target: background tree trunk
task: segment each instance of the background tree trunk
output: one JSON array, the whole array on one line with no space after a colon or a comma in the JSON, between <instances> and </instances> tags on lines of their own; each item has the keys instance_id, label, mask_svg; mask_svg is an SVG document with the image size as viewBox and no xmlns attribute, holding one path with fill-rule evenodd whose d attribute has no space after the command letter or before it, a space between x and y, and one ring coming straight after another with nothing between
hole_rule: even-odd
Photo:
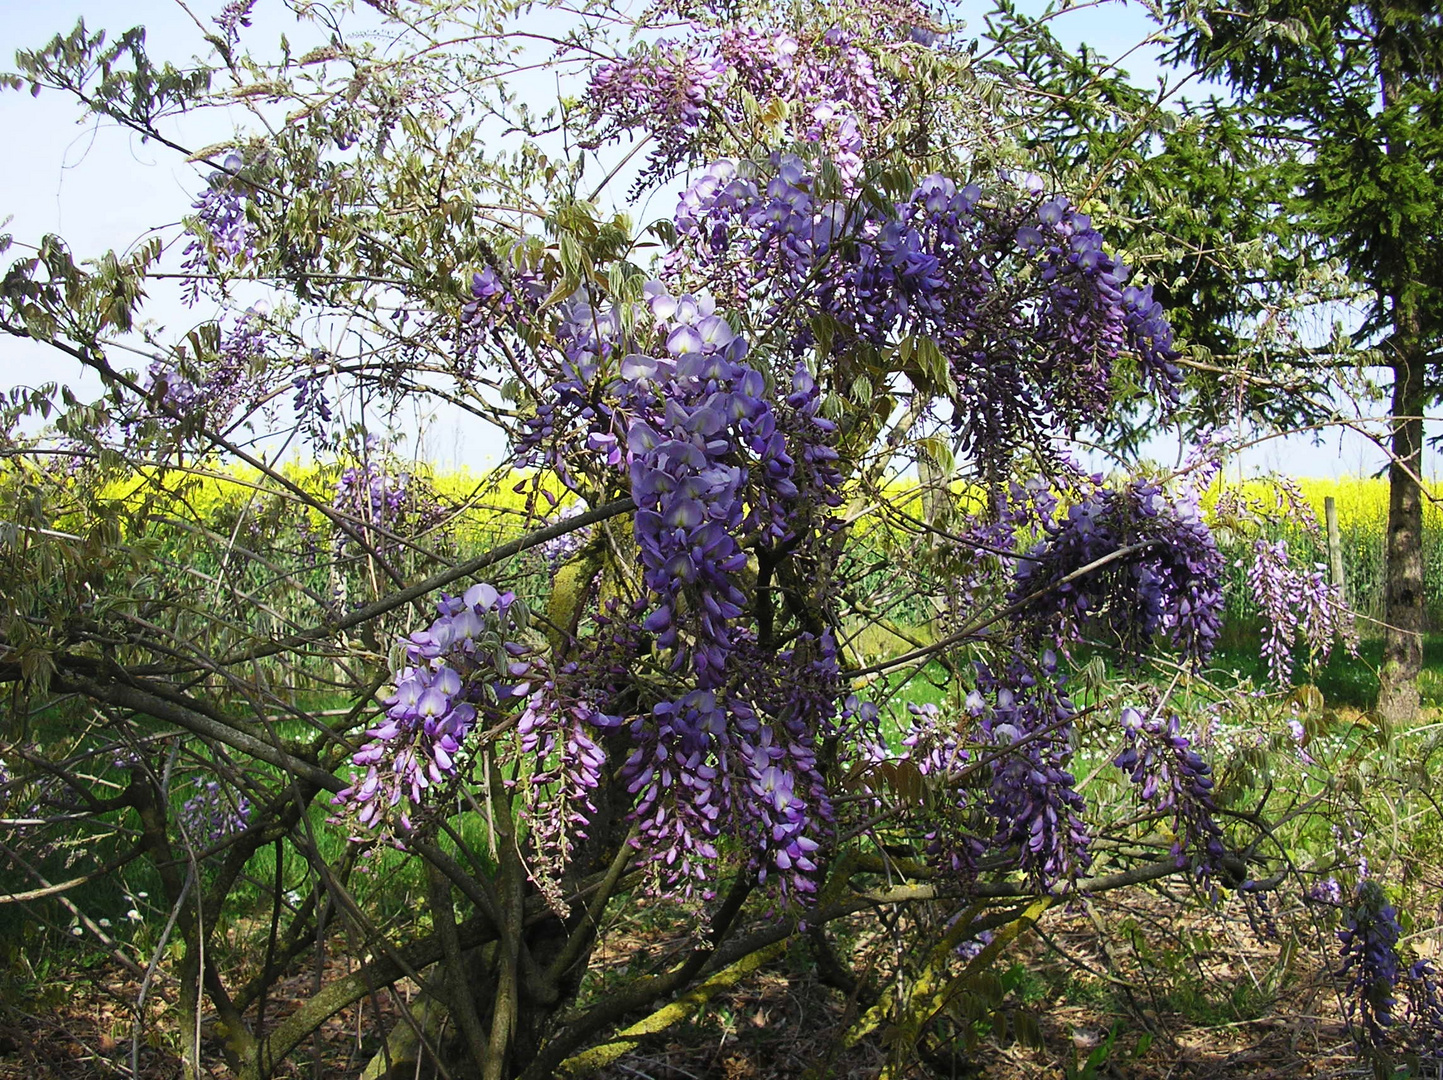
<instances>
[{"instance_id":1,"label":"background tree trunk","mask_svg":"<svg viewBox=\"0 0 1443 1080\"><path fill-rule=\"evenodd\" d=\"M1422 463L1423 411L1425 403L1424 358L1408 325L1397 325L1402 340L1394 364L1392 450L1389 515L1386 542L1386 589L1384 658L1377 709L1384 721L1406 723L1415 718L1419 703L1418 677L1422 668L1422 637L1425 619L1422 538L1422 495L1419 483ZM1406 324L1408 316L1406 304L1398 319Z\"/></svg>"}]
</instances>

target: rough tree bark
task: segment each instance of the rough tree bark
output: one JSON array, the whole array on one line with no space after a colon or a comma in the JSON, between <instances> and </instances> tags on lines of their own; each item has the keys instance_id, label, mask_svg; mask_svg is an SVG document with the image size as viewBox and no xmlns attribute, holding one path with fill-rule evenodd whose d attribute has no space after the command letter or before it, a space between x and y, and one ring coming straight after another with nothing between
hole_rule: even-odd
<instances>
[{"instance_id":1,"label":"rough tree bark","mask_svg":"<svg viewBox=\"0 0 1443 1080\"><path fill-rule=\"evenodd\" d=\"M1413 720L1419 705L1418 678L1422 668L1424 617L1424 565L1422 547L1422 494L1419 483L1422 463L1423 413L1425 402L1424 360L1412 339L1402 343L1394 366L1392 456L1389 471L1390 488L1389 515L1386 540L1386 590L1384 658L1377 709L1384 721L1403 723Z\"/></svg>"}]
</instances>

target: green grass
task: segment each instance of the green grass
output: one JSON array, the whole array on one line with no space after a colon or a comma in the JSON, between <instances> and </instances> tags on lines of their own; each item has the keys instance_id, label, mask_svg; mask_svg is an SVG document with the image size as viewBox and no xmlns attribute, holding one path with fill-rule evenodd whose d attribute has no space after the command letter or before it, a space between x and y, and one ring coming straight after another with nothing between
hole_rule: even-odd
<instances>
[{"instance_id":1,"label":"green grass","mask_svg":"<svg viewBox=\"0 0 1443 1080\"><path fill-rule=\"evenodd\" d=\"M1314 684L1322 693L1326 704L1331 707L1344 706L1364 710L1372 708L1378 693L1383 644L1379 638L1361 640L1356 656L1335 648L1324 663L1309 664L1306 655L1296 656L1293 680L1295 685ZM1246 629L1230 626L1224 636L1224 643L1210 660L1209 669L1239 678L1250 678L1257 686L1268 683L1267 665L1259 650L1257 634ZM1425 635L1424 650L1424 668L1419 680L1422 704L1429 707L1443 707L1443 632Z\"/></svg>"}]
</instances>

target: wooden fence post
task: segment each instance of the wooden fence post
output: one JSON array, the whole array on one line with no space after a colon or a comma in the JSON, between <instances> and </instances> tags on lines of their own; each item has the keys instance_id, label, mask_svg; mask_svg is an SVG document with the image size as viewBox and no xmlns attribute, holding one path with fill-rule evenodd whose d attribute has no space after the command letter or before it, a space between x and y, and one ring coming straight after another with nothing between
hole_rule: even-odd
<instances>
[{"instance_id":1,"label":"wooden fence post","mask_svg":"<svg viewBox=\"0 0 1443 1080\"><path fill-rule=\"evenodd\" d=\"M1340 592L1345 593L1345 584L1342 551L1335 496L1325 496L1324 504L1330 583L1338 588Z\"/></svg>"}]
</instances>

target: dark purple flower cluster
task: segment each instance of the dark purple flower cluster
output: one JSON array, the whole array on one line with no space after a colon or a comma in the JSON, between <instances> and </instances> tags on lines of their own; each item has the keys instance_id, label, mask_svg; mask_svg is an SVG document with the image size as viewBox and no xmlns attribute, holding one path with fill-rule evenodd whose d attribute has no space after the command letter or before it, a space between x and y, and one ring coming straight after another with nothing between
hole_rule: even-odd
<instances>
[{"instance_id":1,"label":"dark purple flower cluster","mask_svg":"<svg viewBox=\"0 0 1443 1080\"><path fill-rule=\"evenodd\" d=\"M722 834L737 834L761 878L790 896L811 891L818 828L830 820L830 805L815 759L813 741L820 726L836 720L839 689L834 641L820 625L793 636L790 648L763 647L745 616L749 602L741 583L749 562L744 542L764 554L780 547L796 553L828 534L828 510L840 502L834 425L821 414L821 389L805 365L793 360L782 390L769 388L767 376L748 362L749 345L705 294L672 294L654 282L645 288L645 302L626 311L579 293L561 306L549 337L557 343L549 384L518 447L522 459L569 480L582 470L608 484L623 478L637 507L632 527L648 597L636 615L637 649L663 661L681 682L676 694L639 707L625 728L631 748L619 775L633 797L639 840L663 887L707 893ZM581 813L596 770L602 723L593 704L609 698L576 685L577 675L560 674L525 722L539 754L575 746L573 757L541 772ZM522 310L506 304L499 277L472 282L477 305L468 316L479 328L484 317L517 329ZM812 686L804 704L797 697L802 686Z\"/></svg>"},{"instance_id":2,"label":"dark purple flower cluster","mask_svg":"<svg viewBox=\"0 0 1443 1080\"><path fill-rule=\"evenodd\" d=\"M1270 677L1284 687L1291 682L1294 646L1300 641L1306 644L1311 654L1327 657L1336 639L1352 642L1354 631L1351 614L1347 611L1341 589L1328 581L1326 569L1320 565L1308 570L1291 566L1286 541L1269 542L1260 538L1254 544L1254 560L1246 575L1253 599L1268 625L1260 649L1268 661Z\"/></svg>"},{"instance_id":3,"label":"dark purple flower cluster","mask_svg":"<svg viewBox=\"0 0 1443 1080\"><path fill-rule=\"evenodd\" d=\"M264 305L259 308L249 308L238 317L232 332L222 332L217 351L218 364L224 369L240 372L249 364L271 352L275 343L265 321Z\"/></svg>"},{"instance_id":4,"label":"dark purple flower cluster","mask_svg":"<svg viewBox=\"0 0 1443 1080\"><path fill-rule=\"evenodd\" d=\"M565 306L555 336L562 350L548 399L541 401L518 450L525 462L557 470L564 481L580 459L609 470L624 469L638 508L633 524L647 585L656 601L645 625L663 649L676 649L676 666L694 668L701 688L718 686L730 642L728 624L739 617L745 602L735 578L747 563L739 538L758 534L764 543L795 542L797 531L811 529L816 508L839 504L834 424L820 415L821 390L803 364L794 366L790 392L773 405L764 374L747 364L748 343L717 310L710 295L671 295L655 283L646 286L646 304L633 316L640 328L624 334L621 314L611 306L593 307L578 296Z\"/></svg>"},{"instance_id":5,"label":"dark purple flower cluster","mask_svg":"<svg viewBox=\"0 0 1443 1080\"><path fill-rule=\"evenodd\" d=\"M1144 802L1171 818L1174 837L1172 853L1179 867L1190 866L1199 878L1206 881L1214 877L1227 853L1221 828L1217 824L1212 769L1192 746L1192 740L1182 733L1179 716L1171 711L1146 717L1132 706L1121 711L1127 745L1112 763L1128 775Z\"/></svg>"},{"instance_id":6,"label":"dark purple flower cluster","mask_svg":"<svg viewBox=\"0 0 1443 1080\"><path fill-rule=\"evenodd\" d=\"M965 700L962 716L945 719L935 705L908 705L912 728L904 738L908 757L939 794L945 792L946 816L929 832L929 853L958 873L972 874L981 855L994 850L1027 875L1040 889L1049 890L1084 871L1091 863L1088 832L1083 817L1086 807L1067 764L1072 754L1069 743L1075 709L1062 690L1055 657L1049 650L1036 663L1017 658L999 675L979 664L977 684ZM984 770L986 799L978 799L977 770Z\"/></svg>"},{"instance_id":7,"label":"dark purple flower cluster","mask_svg":"<svg viewBox=\"0 0 1443 1080\"><path fill-rule=\"evenodd\" d=\"M1131 350L1147 377L1173 394L1182 375L1172 362L1171 333L1146 288L1123 287L1128 269L1105 252L1101 234L1060 196L1044 201L1030 190L1003 188L989 201L975 184L960 188L943 176L925 177L906 201L890 205L830 198L807 163L795 155L774 155L765 169L719 161L682 194L675 220L682 242L671 258L674 269L703 273L716 293L738 310L762 296L765 321L781 323L798 352L816 348L818 318L831 328L831 353L845 356L861 345L877 350L897 347L920 381L948 394L961 445L982 457L999 459L1052 422L1086 423L1111 399L1111 382L1118 359Z\"/></svg>"},{"instance_id":8,"label":"dark purple flower cluster","mask_svg":"<svg viewBox=\"0 0 1443 1080\"><path fill-rule=\"evenodd\" d=\"M325 392L325 375L320 370L298 375L291 382L296 391L293 401L293 409L299 425L313 441L320 441L333 417L331 403Z\"/></svg>"},{"instance_id":9,"label":"dark purple flower cluster","mask_svg":"<svg viewBox=\"0 0 1443 1080\"><path fill-rule=\"evenodd\" d=\"M542 277L534 271L520 270L503 274L494 267L486 266L472 275L471 289L472 297L461 309L461 324L473 340L513 323L529 323L531 314L548 295L549 289Z\"/></svg>"},{"instance_id":10,"label":"dark purple flower cluster","mask_svg":"<svg viewBox=\"0 0 1443 1080\"><path fill-rule=\"evenodd\" d=\"M189 414L201 397L195 385L175 366L165 361L155 360L148 368L148 393L157 401L183 414Z\"/></svg>"},{"instance_id":11,"label":"dark purple flower cluster","mask_svg":"<svg viewBox=\"0 0 1443 1080\"><path fill-rule=\"evenodd\" d=\"M594 531L589 526L568 532L559 537L539 545L538 550L545 560L550 575L554 578L560 568L590 542ZM584 511L585 507L581 502L572 502L553 515L545 524L556 524L574 517Z\"/></svg>"},{"instance_id":12,"label":"dark purple flower cluster","mask_svg":"<svg viewBox=\"0 0 1443 1080\"><path fill-rule=\"evenodd\" d=\"M1341 887L1336 878L1330 876L1312 885L1306 893L1306 898L1313 902L1334 907L1342 907L1343 899Z\"/></svg>"},{"instance_id":13,"label":"dark purple flower cluster","mask_svg":"<svg viewBox=\"0 0 1443 1080\"><path fill-rule=\"evenodd\" d=\"M347 467L337 481L331 507L348 518L359 535L373 548L379 551L394 550L397 544L396 535L403 527L409 532L421 532L443 520L447 514L424 479L406 472L392 469L387 463L367 459L363 464ZM338 555L344 552L350 540L348 533L337 531L333 544Z\"/></svg>"},{"instance_id":14,"label":"dark purple flower cluster","mask_svg":"<svg viewBox=\"0 0 1443 1080\"><path fill-rule=\"evenodd\" d=\"M614 131L640 128L657 136L659 149L652 154L654 167L667 170L687 160L696 132L705 118L712 86L727 72L723 61L694 44L663 39L651 45L640 45L631 57L599 68L593 76L587 93L593 116Z\"/></svg>"},{"instance_id":15,"label":"dark purple flower cluster","mask_svg":"<svg viewBox=\"0 0 1443 1080\"><path fill-rule=\"evenodd\" d=\"M254 402L259 393L261 374L259 361L273 350L275 342L262 313L254 309L248 309L238 317L231 331L221 328L216 355L207 363L198 360L196 367L184 371L174 363L162 360L153 361L148 370L150 395L159 403L187 417L201 413L211 425L222 425L237 409Z\"/></svg>"},{"instance_id":16,"label":"dark purple flower cluster","mask_svg":"<svg viewBox=\"0 0 1443 1080\"><path fill-rule=\"evenodd\" d=\"M945 716L933 703L907 703L908 726L902 739L902 760L912 763L934 792L942 811L931 821L925 835L928 857L961 877L970 878L975 874L978 860L986 852L986 844L978 835L971 819L975 801L972 786L968 779L974 771L974 751L968 745L968 736L972 721L985 708L981 696L974 691L968 702L968 717ZM889 762L890 754L879 741L874 756L878 764Z\"/></svg>"},{"instance_id":17,"label":"dark purple flower cluster","mask_svg":"<svg viewBox=\"0 0 1443 1080\"><path fill-rule=\"evenodd\" d=\"M229 46L234 47L239 41L239 29L251 27L251 18L256 0L228 0L219 15L215 16L212 21L219 29L223 38Z\"/></svg>"},{"instance_id":18,"label":"dark purple flower cluster","mask_svg":"<svg viewBox=\"0 0 1443 1080\"><path fill-rule=\"evenodd\" d=\"M1396 910L1377 881L1365 879L1359 883L1354 903L1338 936L1341 944L1342 964L1338 974L1348 978L1348 995L1345 1002L1346 1017L1351 1025L1358 1025L1365 1040L1375 1046L1387 1046L1395 1020L1394 1013L1400 964L1397 948L1400 932Z\"/></svg>"},{"instance_id":19,"label":"dark purple flower cluster","mask_svg":"<svg viewBox=\"0 0 1443 1080\"><path fill-rule=\"evenodd\" d=\"M1046 479L1034 478L1025 482L1013 482L993 492L989 504L964 513L958 512L946 525L946 536L932 534L940 554L946 557L943 582L949 602L943 610L953 615L973 612L978 590L991 589L999 572L1009 574L1024 555L1018 548L1043 530L1058 505Z\"/></svg>"},{"instance_id":20,"label":"dark purple flower cluster","mask_svg":"<svg viewBox=\"0 0 1443 1080\"><path fill-rule=\"evenodd\" d=\"M738 800L742 840L761 883L774 882L783 896L806 898L815 892L819 845L834 823L836 811L817 757L817 740L839 733L837 705L842 689L835 639L829 630L818 634L802 633L792 648L771 656L749 641L738 658L737 669L745 674L735 694L734 723L739 758L745 763L745 789ZM863 708L855 719L863 728L875 716Z\"/></svg>"},{"instance_id":21,"label":"dark purple flower cluster","mask_svg":"<svg viewBox=\"0 0 1443 1080\"><path fill-rule=\"evenodd\" d=\"M943 720L941 712L935 704L927 703L919 704L910 702L906 704L909 717L909 727L902 740L907 758L914 763L922 775L944 781L955 776L972 761L972 753L965 746L956 725ZM979 694L973 703L978 711L982 710L982 700Z\"/></svg>"},{"instance_id":22,"label":"dark purple flower cluster","mask_svg":"<svg viewBox=\"0 0 1443 1080\"><path fill-rule=\"evenodd\" d=\"M355 510L361 520L383 522L399 517L406 507L410 477L404 472L392 477L379 465L373 461L359 467L352 466L343 471L337 483L333 506L338 509Z\"/></svg>"},{"instance_id":23,"label":"dark purple flower cluster","mask_svg":"<svg viewBox=\"0 0 1443 1080\"><path fill-rule=\"evenodd\" d=\"M736 581L747 560L738 542L748 514L741 492L750 477L738 454L739 443L752 451L769 487L784 497L797 497L791 475L794 463L768 406L764 376L743 363L748 347L705 298L674 298L657 290L650 298L651 308L666 335L667 359L631 355L621 363L622 376L636 383L637 401L653 395L664 403L630 424L625 437L632 494L638 506L634 529L647 585L658 601L645 625L663 649L677 649L677 665L690 661L702 690L721 685L731 642L728 624L740 616L747 602ZM685 627L697 631L690 647L680 633ZM781 522L766 523L781 532Z\"/></svg>"},{"instance_id":24,"label":"dark purple flower cluster","mask_svg":"<svg viewBox=\"0 0 1443 1080\"><path fill-rule=\"evenodd\" d=\"M1121 293L1125 319L1125 327L1129 342L1137 353L1141 368L1153 387L1171 403L1177 404L1183 374L1176 363L1181 354L1173 347L1174 335L1161 303L1154 300L1152 286L1127 286Z\"/></svg>"},{"instance_id":25,"label":"dark purple flower cluster","mask_svg":"<svg viewBox=\"0 0 1443 1080\"><path fill-rule=\"evenodd\" d=\"M810 515L838 500L831 424L819 416L817 383L802 366L793 371L790 394L772 407L763 375L746 364L747 346L705 297L677 296L650 287L647 302L666 344L664 358L632 353L620 360L618 398L631 414L622 453L637 506L634 531L653 605L643 624L658 649L672 653L672 670L691 672L695 689L677 699L659 702L630 728L636 746L622 773L638 800L635 815L668 879L706 882L705 862L716 857L715 838L729 822L748 836L760 879L779 871L783 891L810 893L816 841L806 834L831 816L811 742L821 717L834 717L837 688L835 645L829 633L807 634L796 647L773 656L754 648L754 638L736 625L748 604L739 579L748 562L740 538L751 535L763 546L798 542ZM799 687L821 682L810 703L799 700ZM610 452L603 435L593 440L596 450Z\"/></svg>"},{"instance_id":26,"label":"dark purple flower cluster","mask_svg":"<svg viewBox=\"0 0 1443 1080\"><path fill-rule=\"evenodd\" d=\"M979 753L992 758L988 811L995 823L992 846L1016 852L1018 867L1044 891L1073 878L1090 866L1089 835L1083 819L1086 809L1072 773L1065 767L1071 756L1069 741L1075 708L1062 692L1055 656L1049 649L1036 665L1014 660L1000 678L984 665L979 667L976 693L981 700Z\"/></svg>"},{"instance_id":27,"label":"dark purple flower cluster","mask_svg":"<svg viewBox=\"0 0 1443 1080\"><path fill-rule=\"evenodd\" d=\"M1338 933L1342 963L1337 975L1346 979L1345 1016L1356 1037L1370 1048L1414 1054L1436 1061L1443 1058L1443 995L1440 991L1439 976L1432 963L1424 959L1406 965L1398 951L1401 930L1396 909L1377 880L1365 876L1359 881L1353 902ZM1404 1009L1398 1010L1400 989L1404 999Z\"/></svg>"},{"instance_id":28,"label":"dark purple flower cluster","mask_svg":"<svg viewBox=\"0 0 1443 1080\"><path fill-rule=\"evenodd\" d=\"M367 742L352 760L367 771L332 801L355 812L359 824L374 829L394 817L393 826L403 835L412 829L416 812L435 800L432 792L457 776L468 738L480 719L488 715L493 722L531 696L540 663L529 648L516 641L515 596L484 583L472 586L462 597L445 597L437 603L438 616L426 630L416 631L401 642L405 658L381 723L366 732Z\"/></svg>"},{"instance_id":29,"label":"dark purple flower cluster","mask_svg":"<svg viewBox=\"0 0 1443 1080\"><path fill-rule=\"evenodd\" d=\"M622 718L602 712L589 698L585 687L576 685L581 666L573 661L539 686L528 699L517 725L522 751L531 757L534 768L529 778L533 796L529 843L534 853L531 875L557 911L565 911L556 882L579 841L586 840L588 823L597 811L591 795L601 784L607 755L597 740L623 723Z\"/></svg>"},{"instance_id":30,"label":"dark purple flower cluster","mask_svg":"<svg viewBox=\"0 0 1443 1080\"><path fill-rule=\"evenodd\" d=\"M770 656L748 644L738 649L738 684L728 689L697 689L674 701L657 702L649 715L635 718L628 730L635 747L623 766L622 779L637 798L635 811L645 847L666 884L690 896L695 888L708 896L719 837L729 832L736 836L760 882L775 884L782 895L800 899L814 894L820 833L833 821L832 805L816 757L816 737L835 718L839 683L834 640L826 633L819 637L804 636L794 648Z\"/></svg>"},{"instance_id":31,"label":"dark purple flower cluster","mask_svg":"<svg viewBox=\"0 0 1443 1080\"><path fill-rule=\"evenodd\" d=\"M1117 491L1099 486L1045 525L1046 537L1017 565L1010 599L1025 606L1021 613L1030 639L1038 641L1076 640L1089 631L1103 636L1126 656L1136 656L1162 634L1184 655L1202 660L1211 653L1221 628L1223 559L1192 495L1171 499L1154 483L1136 481ZM1077 577L1078 572L1121 551L1128 552Z\"/></svg>"},{"instance_id":32,"label":"dark purple flower cluster","mask_svg":"<svg viewBox=\"0 0 1443 1080\"><path fill-rule=\"evenodd\" d=\"M987 945L991 944L995 936L992 931L983 930L974 937L965 940L958 944L954 951L957 957L965 962L970 962L983 952Z\"/></svg>"},{"instance_id":33,"label":"dark purple flower cluster","mask_svg":"<svg viewBox=\"0 0 1443 1080\"><path fill-rule=\"evenodd\" d=\"M1406 969L1403 982L1407 1003L1404 1021L1409 1034L1408 1049L1435 1061L1443 1059L1443 990L1440 990L1439 973L1430 960L1419 959Z\"/></svg>"},{"instance_id":34,"label":"dark purple flower cluster","mask_svg":"<svg viewBox=\"0 0 1443 1080\"><path fill-rule=\"evenodd\" d=\"M231 791L216 780L198 776L192 782L194 793L180 808L180 822L189 844L201 846L212 846L245 829L249 823L251 805L248 799Z\"/></svg>"},{"instance_id":35,"label":"dark purple flower cluster","mask_svg":"<svg viewBox=\"0 0 1443 1080\"><path fill-rule=\"evenodd\" d=\"M1090 216L1073 208L1065 197L1056 196L1036 206L1035 220L1019 227L1016 236L1019 247L1039 259L1042 280L1049 285L1039 300L1039 332L1036 339L1045 376L1079 387L1100 379L1090 392L1105 397L1110 364L1098 364L1093 353L1100 349L1111 358L1130 346L1145 377L1171 401L1176 402L1182 375L1177 365L1172 331L1160 304L1154 301L1151 286L1124 286L1130 270L1106 252L1101 234L1093 227Z\"/></svg>"}]
</instances>

